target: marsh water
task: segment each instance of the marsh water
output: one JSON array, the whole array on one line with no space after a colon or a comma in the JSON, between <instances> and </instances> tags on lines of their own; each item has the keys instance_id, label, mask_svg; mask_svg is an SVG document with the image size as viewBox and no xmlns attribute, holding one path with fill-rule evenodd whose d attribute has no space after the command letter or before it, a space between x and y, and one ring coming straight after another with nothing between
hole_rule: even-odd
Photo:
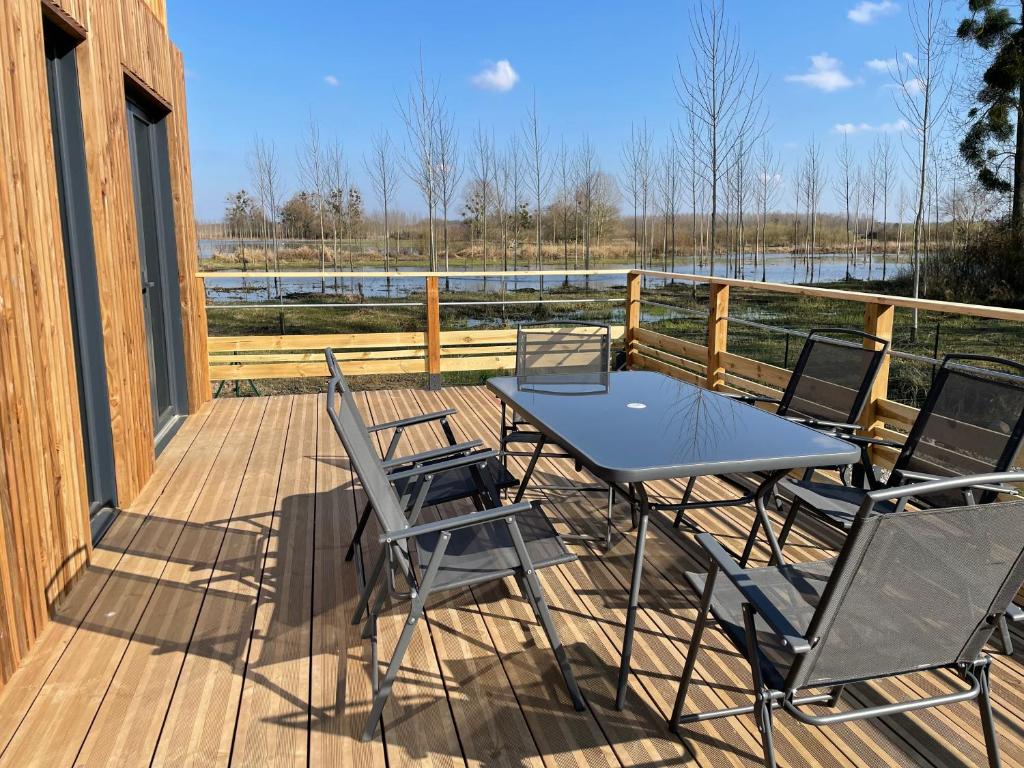
<instances>
[{"instance_id":1,"label":"marsh water","mask_svg":"<svg viewBox=\"0 0 1024 768\"><path fill-rule=\"evenodd\" d=\"M260 276L259 270L254 270L251 278L207 278L207 301L215 303L265 302L269 300L307 300L311 294L362 299L399 301L403 298L423 291L425 281L418 277L403 277L401 273L423 271L423 266L400 266L390 278L342 277L322 281L316 277L283 278L273 282ZM731 261L727 271L724 257L716 263L715 275L783 283L831 283L849 278L862 280L883 278L881 254L876 254L870 264L862 256L849 265L846 253L827 253L814 256L812 275L808 259L801 255L769 254L762 269L760 260L755 268L753 254L748 254L738 275ZM502 294L520 292L533 293L542 287L550 289L564 284L563 278L548 276L543 278L534 275L494 277L464 276L454 270L442 280L442 290ZM568 280L575 287L599 290L625 285L623 275L593 275L588 277L572 276ZM240 245L239 241L200 239L200 259L208 259L216 252L224 252ZM698 265L696 271L689 260L678 259L675 271L709 275L709 265ZM602 261L593 266L600 269L633 269L633 262ZM886 277L894 276L906 263L905 258L898 263L891 253L887 258ZM660 260L655 260L655 269L661 268ZM556 269L555 265L546 265L548 269Z\"/></svg>"}]
</instances>

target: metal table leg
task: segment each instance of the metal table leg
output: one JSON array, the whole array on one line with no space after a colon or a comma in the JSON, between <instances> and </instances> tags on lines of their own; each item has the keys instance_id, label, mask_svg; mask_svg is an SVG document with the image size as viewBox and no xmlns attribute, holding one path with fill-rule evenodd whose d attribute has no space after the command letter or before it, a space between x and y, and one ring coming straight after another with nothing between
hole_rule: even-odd
<instances>
[{"instance_id":1,"label":"metal table leg","mask_svg":"<svg viewBox=\"0 0 1024 768\"><path fill-rule=\"evenodd\" d=\"M788 470L777 470L768 474L755 493L754 501L756 512L756 516L750 533L740 560L740 565L745 567L751 554L759 529L763 527L767 541L772 552L771 564L784 564L780 546L773 530L765 501L766 497L771 494L778 481L788 474Z\"/></svg>"},{"instance_id":2,"label":"metal table leg","mask_svg":"<svg viewBox=\"0 0 1024 768\"><path fill-rule=\"evenodd\" d=\"M636 545L621 657L616 700L616 708L621 711L624 707L627 690L634 629L638 607L645 546L645 541L649 515L648 497L642 483L630 484L631 493L639 503L639 516Z\"/></svg>"},{"instance_id":3,"label":"metal table leg","mask_svg":"<svg viewBox=\"0 0 1024 768\"><path fill-rule=\"evenodd\" d=\"M546 439L542 433L538 439L536 448L530 460L514 499L514 503L519 503L522 499L530 479L534 471L543 449L546 443Z\"/></svg>"}]
</instances>

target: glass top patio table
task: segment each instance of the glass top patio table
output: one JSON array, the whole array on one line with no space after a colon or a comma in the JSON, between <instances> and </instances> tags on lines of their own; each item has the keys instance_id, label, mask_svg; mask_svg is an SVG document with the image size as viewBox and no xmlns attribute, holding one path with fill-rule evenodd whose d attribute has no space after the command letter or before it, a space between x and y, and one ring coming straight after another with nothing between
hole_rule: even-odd
<instances>
[{"instance_id":1,"label":"glass top patio table","mask_svg":"<svg viewBox=\"0 0 1024 768\"><path fill-rule=\"evenodd\" d=\"M512 376L489 378L488 387L504 404L542 433L520 488L520 497L546 441L556 444L597 477L610 484L627 484L639 506L637 535L621 659L616 703L619 710L625 706L633 635L638 607L646 532L650 510L643 482L664 479L767 471L768 476L755 496L756 514L776 558L782 559L763 501L767 489L788 470L852 464L860 458L860 450L852 444L742 402L659 373L640 371L602 373L583 380L570 376L523 379Z\"/></svg>"},{"instance_id":2,"label":"glass top patio table","mask_svg":"<svg viewBox=\"0 0 1024 768\"><path fill-rule=\"evenodd\" d=\"M859 459L859 449L854 445L731 398L658 373L642 371L610 372L604 382L576 382L555 376L521 385L515 376L490 378L487 386L514 411L582 463L593 474L606 482L632 483L661 479L850 464Z\"/></svg>"}]
</instances>

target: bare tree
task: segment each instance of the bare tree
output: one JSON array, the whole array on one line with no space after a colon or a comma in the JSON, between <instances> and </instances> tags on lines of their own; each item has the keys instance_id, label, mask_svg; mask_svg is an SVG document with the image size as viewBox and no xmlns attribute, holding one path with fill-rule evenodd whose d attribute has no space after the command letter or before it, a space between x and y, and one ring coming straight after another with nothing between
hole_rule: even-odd
<instances>
[{"instance_id":1,"label":"bare tree","mask_svg":"<svg viewBox=\"0 0 1024 768\"><path fill-rule=\"evenodd\" d=\"M600 172L598 167L595 149L588 136L584 136L576 156L577 196L583 217L584 269L590 270L591 249L591 241L594 205L598 190Z\"/></svg>"},{"instance_id":2,"label":"bare tree","mask_svg":"<svg viewBox=\"0 0 1024 768\"><path fill-rule=\"evenodd\" d=\"M638 228L639 224L640 176L640 154L635 125L631 124L630 129L630 138L622 147L621 154L624 171L623 176L623 185L632 204L633 216L632 220L633 240L633 264L634 268L642 266L642 257L640 257L639 236Z\"/></svg>"},{"instance_id":3,"label":"bare tree","mask_svg":"<svg viewBox=\"0 0 1024 768\"><path fill-rule=\"evenodd\" d=\"M254 137L248 160L250 174L257 189L265 227L270 240L270 249L265 251L265 269L270 270L270 254L272 252L275 272L278 267L278 225L280 201L283 195L279 159L275 145L264 141L257 133ZM279 279L275 277L274 282L278 295L280 295L280 286ZM268 280L268 299L270 295L270 284Z\"/></svg>"},{"instance_id":4,"label":"bare tree","mask_svg":"<svg viewBox=\"0 0 1024 768\"><path fill-rule=\"evenodd\" d=\"M811 280L813 281L815 265L814 259L816 254L817 218L823 191L827 182L827 173L823 160L821 145L812 136L806 148L802 172L805 202L808 219L809 240L808 263Z\"/></svg>"},{"instance_id":5,"label":"bare tree","mask_svg":"<svg viewBox=\"0 0 1024 768\"><path fill-rule=\"evenodd\" d=\"M559 202L561 211L564 269L569 270L568 249L568 221L571 209L574 204L575 198L573 191L573 163L563 139L560 145L557 164L559 181ZM566 274L563 283L568 286L570 277Z\"/></svg>"},{"instance_id":6,"label":"bare tree","mask_svg":"<svg viewBox=\"0 0 1024 768\"><path fill-rule=\"evenodd\" d=\"M879 184L882 197L882 280L886 280L887 272L888 248L888 235L887 224L890 196L896 173L896 161L890 136L884 136L878 144L879 176Z\"/></svg>"},{"instance_id":7,"label":"bare tree","mask_svg":"<svg viewBox=\"0 0 1024 768\"><path fill-rule=\"evenodd\" d=\"M496 177L495 157L493 140L478 123L474 137L471 170L473 187L479 197L479 215L481 219L483 262L484 270L487 270L488 242L487 226L490 210L493 205Z\"/></svg>"},{"instance_id":8,"label":"bare tree","mask_svg":"<svg viewBox=\"0 0 1024 768\"><path fill-rule=\"evenodd\" d=\"M347 203L350 190L348 172L344 160L343 150L339 141L335 139L327 148L325 152L325 167L328 208L330 212L333 244L332 251L332 267L336 272L338 268L337 260L339 247L339 230L344 226L347 215ZM354 271L353 254L349 248L349 271ZM336 276L333 280L336 288L338 283Z\"/></svg>"},{"instance_id":9,"label":"bare tree","mask_svg":"<svg viewBox=\"0 0 1024 768\"><path fill-rule=\"evenodd\" d=\"M763 103L764 83L752 56L743 52L736 28L725 20L725 0L701 0L697 11L691 15L690 42L692 65L685 68L681 61L677 65L676 89L679 99L694 115L705 136L710 204L710 229L709 240L710 270L713 275L717 241L719 184L724 170L728 169L734 150L742 143L749 147L759 141L764 130Z\"/></svg>"},{"instance_id":10,"label":"bare tree","mask_svg":"<svg viewBox=\"0 0 1024 768\"><path fill-rule=\"evenodd\" d=\"M853 200L855 181L854 175L855 169L855 161L853 152L850 146L848 133L844 132L842 142L837 151L838 174L834 182L834 190L838 203L845 209L846 257L846 280L851 279L851 262L853 251L851 239L851 204Z\"/></svg>"},{"instance_id":11,"label":"bare tree","mask_svg":"<svg viewBox=\"0 0 1024 768\"><path fill-rule=\"evenodd\" d=\"M321 139L319 126L311 115L297 159L299 174L305 189L313 199L318 219L320 238L321 272L326 272L325 213L326 194L328 182L327 173L327 160ZM321 292L326 292L326 280L321 276Z\"/></svg>"},{"instance_id":12,"label":"bare tree","mask_svg":"<svg viewBox=\"0 0 1024 768\"><path fill-rule=\"evenodd\" d=\"M908 9L913 38L912 56L897 57L897 64L893 71L896 87L894 96L897 108L910 127L913 145L909 150L915 173L917 186L914 205L915 216L912 252L913 295L916 299L920 294L922 237L925 224L925 203L930 145L933 135L944 115L950 92L949 82L945 68L949 47L949 36L945 21L945 0L908 0ZM918 312L915 307L912 311L912 332L915 338L918 326Z\"/></svg>"},{"instance_id":13,"label":"bare tree","mask_svg":"<svg viewBox=\"0 0 1024 768\"><path fill-rule=\"evenodd\" d=\"M441 204L444 257L444 270L449 272L449 211L462 176L462 171L458 150L458 139L453 119L444 102L438 102L435 124L436 169L434 175L437 187L435 197Z\"/></svg>"},{"instance_id":14,"label":"bare tree","mask_svg":"<svg viewBox=\"0 0 1024 768\"><path fill-rule=\"evenodd\" d=\"M877 138L868 154L868 177L867 182L869 186L868 196L870 201L870 212L866 232L868 240L867 244L868 250L868 279L872 279L873 273L875 244L876 236L876 214L881 178L881 161L879 144Z\"/></svg>"},{"instance_id":15,"label":"bare tree","mask_svg":"<svg viewBox=\"0 0 1024 768\"><path fill-rule=\"evenodd\" d=\"M415 85L410 89L405 102L399 101L398 110L406 129L408 144L406 153L403 159L406 173L419 190L426 205L428 217L428 258L430 271L437 271L437 261L435 221L436 205L437 131L438 109L438 86L436 82L428 82L425 74L421 50Z\"/></svg>"},{"instance_id":16,"label":"bare tree","mask_svg":"<svg viewBox=\"0 0 1024 768\"><path fill-rule=\"evenodd\" d=\"M532 105L528 112L527 121L523 128L526 148L529 160L530 182L534 205L536 264L538 270L543 270L542 234L543 203L547 196L551 181L551 173L546 166L546 150L549 132L541 130L537 108L536 93L534 93ZM539 293L542 300L544 295L544 278L542 274L539 278Z\"/></svg>"},{"instance_id":17,"label":"bare tree","mask_svg":"<svg viewBox=\"0 0 1024 768\"><path fill-rule=\"evenodd\" d=\"M661 209L664 219L663 258L663 269L669 269L669 254L671 254L671 272L676 270L676 219L679 205L680 183L679 136L674 128L660 154L657 181Z\"/></svg>"},{"instance_id":18,"label":"bare tree","mask_svg":"<svg viewBox=\"0 0 1024 768\"><path fill-rule=\"evenodd\" d=\"M757 181L756 198L759 208L761 232L761 258L762 282L766 281L766 271L767 249L766 242L768 213L778 204L782 189L782 161L777 157L767 139L763 138L757 160Z\"/></svg>"},{"instance_id":19,"label":"bare tree","mask_svg":"<svg viewBox=\"0 0 1024 768\"><path fill-rule=\"evenodd\" d=\"M384 272L390 271L390 223L389 216L391 205L398 185L398 172L394 155L394 149L390 136L386 130L382 128L372 138L370 155L363 158L364 167L371 181L378 203L382 207L384 234Z\"/></svg>"}]
</instances>

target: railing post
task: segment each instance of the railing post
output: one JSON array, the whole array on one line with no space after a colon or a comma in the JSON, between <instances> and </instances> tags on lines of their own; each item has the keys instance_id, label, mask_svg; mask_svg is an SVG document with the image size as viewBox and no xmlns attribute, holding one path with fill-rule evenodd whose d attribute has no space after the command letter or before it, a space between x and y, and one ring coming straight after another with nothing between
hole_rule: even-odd
<instances>
[{"instance_id":1,"label":"railing post","mask_svg":"<svg viewBox=\"0 0 1024 768\"><path fill-rule=\"evenodd\" d=\"M439 293L438 278L435 274L426 278L426 355L428 378L428 387L432 390L441 389L440 342Z\"/></svg>"},{"instance_id":2,"label":"railing post","mask_svg":"<svg viewBox=\"0 0 1024 768\"><path fill-rule=\"evenodd\" d=\"M625 309L625 334L624 338L627 357L627 368L632 370L635 353L633 349L633 345L635 338L635 332L639 327L640 323L641 293L641 275L635 271L630 271L627 277Z\"/></svg>"},{"instance_id":3,"label":"railing post","mask_svg":"<svg viewBox=\"0 0 1024 768\"><path fill-rule=\"evenodd\" d=\"M883 425L877 414L879 400L887 399L890 371L891 355L886 355L880 366L878 374L870 391L860 422L864 433L871 436ZM881 338L891 343L893 334L894 314L894 306L889 304L869 303L865 305L864 320L864 328L865 332ZM877 349L878 345L873 341L865 340L865 347Z\"/></svg>"},{"instance_id":4,"label":"railing post","mask_svg":"<svg viewBox=\"0 0 1024 768\"><path fill-rule=\"evenodd\" d=\"M709 285L709 296L707 334L707 344L708 354L706 374L706 385L708 389L719 390L724 384L724 369L721 359L721 354L727 350L729 299L729 285L712 282Z\"/></svg>"}]
</instances>

